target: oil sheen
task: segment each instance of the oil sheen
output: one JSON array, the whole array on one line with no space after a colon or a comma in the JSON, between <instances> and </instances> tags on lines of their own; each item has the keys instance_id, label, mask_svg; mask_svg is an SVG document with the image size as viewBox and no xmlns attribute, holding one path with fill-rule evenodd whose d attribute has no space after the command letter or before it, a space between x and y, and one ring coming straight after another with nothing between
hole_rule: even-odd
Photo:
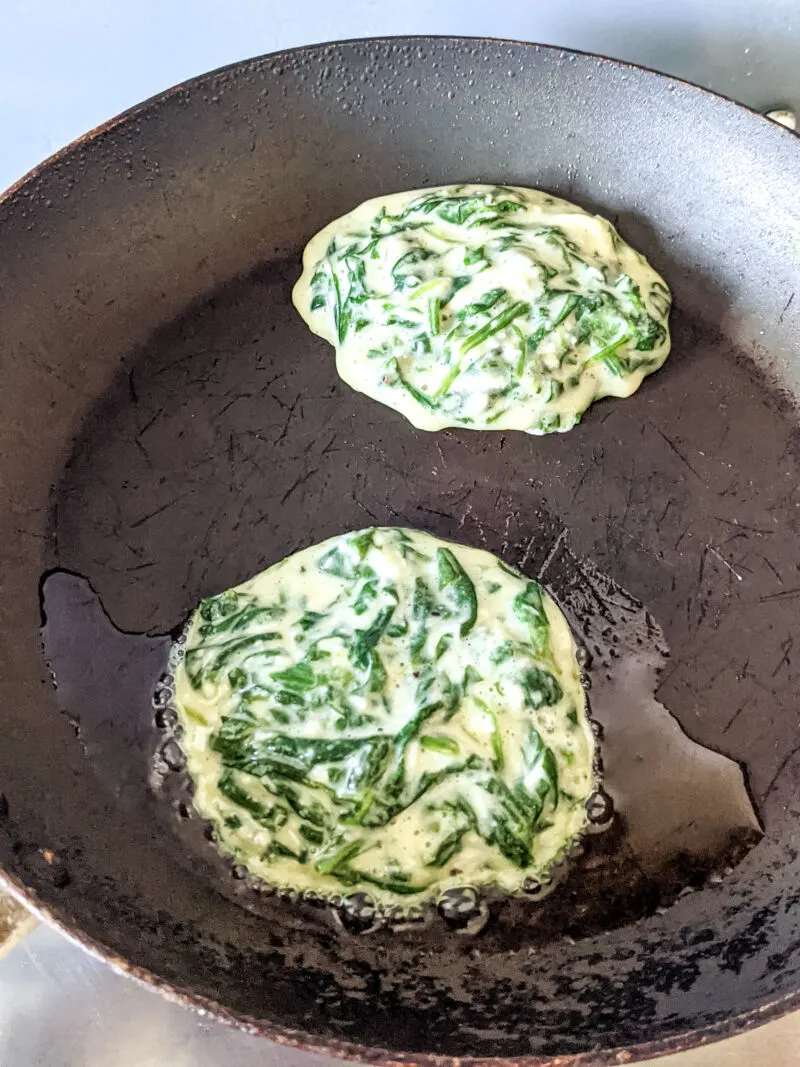
<instances>
[{"instance_id":1,"label":"oil sheen","mask_svg":"<svg viewBox=\"0 0 800 1067\"><path fill-rule=\"evenodd\" d=\"M572 551L558 529L540 518L545 565L536 574L556 598L576 634L594 721L602 725L603 786L613 799L616 816L609 831L583 838L584 856L570 859L567 881L543 899L508 898L492 930L518 948L522 930L527 944L545 943L565 934L577 939L633 921L670 902L689 886L700 886L738 862L762 836L740 765L687 737L673 714L653 697L669 653L664 635L644 605ZM109 800L145 821L155 817L178 863L259 912L267 906L262 893L247 890L205 835L206 823L192 808L192 781L185 769L184 735L173 708L176 634L124 633L114 625L87 579L58 569L42 578L43 650L56 686L58 703L79 736L85 755ZM150 701L158 693L157 708Z\"/></svg>"}]
</instances>

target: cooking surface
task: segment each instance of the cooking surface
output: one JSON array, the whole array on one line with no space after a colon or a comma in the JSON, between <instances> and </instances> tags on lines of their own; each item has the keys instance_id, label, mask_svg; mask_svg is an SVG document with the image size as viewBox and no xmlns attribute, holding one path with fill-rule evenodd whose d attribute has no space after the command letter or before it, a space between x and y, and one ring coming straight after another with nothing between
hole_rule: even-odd
<instances>
[{"instance_id":1,"label":"cooking surface","mask_svg":"<svg viewBox=\"0 0 800 1067\"><path fill-rule=\"evenodd\" d=\"M746 3L723 5L684 3L654 15L619 0L600 18L588 3L561 4L559 14L526 12L524 3L511 4L502 18L489 16L474 3L446 23L431 3L408 4L404 18L382 15L372 3L354 3L340 18L329 13L319 19L314 12L283 16L258 35L256 5L242 4L223 35L201 18L187 19L188 5L174 4L169 14L148 20L146 11L137 15L137 27L128 27L122 14L111 19L99 5L88 2L69 26L61 26L56 12L46 26L29 27L24 14L14 14L4 36L10 50L0 82L0 135L11 148L0 165L0 187L63 141L144 96L188 75L247 55L314 39L395 32L440 32L481 33L537 39L609 53L677 73L761 107L800 102L800 70L792 70L788 58L800 42L800 17L789 14L794 4L773 2L748 15ZM274 1046L207 1022L116 975L50 930L40 929L0 964L0 1063L111 1067L128 1064L144 1067L163 1061L202 1066L233 1063L240 1067L272 1062L298 1064L322 1059ZM706 1065L770 1060L777 1067L796 1062L800 1025L790 1018L723 1045L661 1062ZM68 33L85 35L90 24L96 39L80 41L79 54L94 57L75 74ZM45 88L29 95L20 89L34 81L38 64L46 74Z\"/></svg>"}]
</instances>

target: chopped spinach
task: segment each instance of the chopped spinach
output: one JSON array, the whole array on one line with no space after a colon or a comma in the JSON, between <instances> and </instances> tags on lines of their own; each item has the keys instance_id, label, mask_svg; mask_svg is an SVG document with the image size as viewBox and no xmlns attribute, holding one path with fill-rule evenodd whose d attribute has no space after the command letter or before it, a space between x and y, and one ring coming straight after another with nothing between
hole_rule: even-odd
<instances>
[{"instance_id":1,"label":"chopped spinach","mask_svg":"<svg viewBox=\"0 0 800 1067\"><path fill-rule=\"evenodd\" d=\"M474 585L451 549L439 548L437 552L439 590L449 590L452 594L455 604L456 612L461 621L460 626L460 634L463 638L474 626L477 618L478 602Z\"/></svg>"},{"instance_id":2,"label":"chopped spinach","mask_svg":"<svg viewBox=\"0 0 800 1067\"><path fill-rule=\"evenodd\" d=\"M260 863L284 872L293 864L313 870L327 888L374 890L409 898L426 893L477 848L489 849L523 872L533 863L535 836L552 820L561 795L559 774L573 773L580 747L578 703L568 699L559 712L571 735L550 747L537 729L536 712L559 705L564 695L550 641L546 596L539 585L500 563L480 565L457 548L410 531L372 528L326 542L295 567L305 583L302 592L292 593L291 562L280 565L279 596L255 595L247 585L201 602L181 665L189 688L202 690L183 706L184 730L202 731L215 768L219 796L214 816L221 841L243 861L246 841L257 840ZM427 838L416 868L408 870L384 847L400 817L420 820ZM520 692L530 721L524 734L503 720L510 707L521 708ZM205 714L206 701L220 693L220 714ZM481 615L478 590L486 597L486 619Z\"/></svg>"},{"instance_id":3,"label":"chopped spinach","mask_svg":"<svg viewBox=\"0 0 800 1067\"><path fill-rule=\"evenodd\" d=\"M524 692L527 705L535 710L544 706L552 706L558 703L563 696L563 691L559 683L553 674L538 667L529 667L523 673L520 680Z\"/></svg>"},{"instance_id":4,"label":"chopped spinach","mask_svg":"<svg viewBox=\"0 0 800 1067\"><path fill-rule=\"evenodd\" d=\"M549 624L545 610L541 586L536 581L528 581L523 591L516 596L513 601L513 610L518 619L528 626L532 646L538 655L542 655L547 652L549 645Z\"/></svg>"},{"instance_id":5,"label":"chopped spinach","mask_svg":"<svg viewBox=\"0 0 800 1067\"><path fill-rule=\"evenodd\" d=\"M404 197L396 210L378 209L367 226L361 219L348 230L346 216L320 260L311 268L307 294L308 314L327 319L329 336L341 347L363 352L366 391L391 404L390 391L402 393L440 424L495 427L530 410L528 429L539 434L573 427L592 396L582 385L584 373L592 376L598 396L617 389L609 380L651 373L662 364L668 349L667 319L671 302L669 290L642 260L633 256L614 229L594 219L592 225L606 230L593 248L581 215L573 229L556 201L539 193L498 186L451 186ZM469 411L473 388L486 400L477 417ZM562 215L558 225L545 221L550 212ZM606 246L609 237L611 249L603 259L597 249ZM519 283L529 273L530 285Z\"/></svg>"}]
</instances>

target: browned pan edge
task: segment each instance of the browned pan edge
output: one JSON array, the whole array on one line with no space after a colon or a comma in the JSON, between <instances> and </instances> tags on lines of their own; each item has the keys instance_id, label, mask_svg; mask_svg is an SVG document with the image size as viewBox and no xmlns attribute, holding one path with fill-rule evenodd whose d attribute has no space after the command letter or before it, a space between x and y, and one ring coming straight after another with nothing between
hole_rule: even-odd
<instances>
[{"instance_id":1,"label":"browned pan edge","mask_svg":"<svg viewBox=\"0 0 800 1067\"><path fill-rule=\"evenodd\" d=\"M676 76L666 74L646 66L588 51L509 38L438 35L398 35L367 38L351 38L285 49L224 65L181 82L136 104L78 137L39 163L0 194L0 204L37 179L46 169L67 158L81 146L90 143L110 131L141 114L152 106L165 101L182 91L193 88L207 79L271 58L298 56L305 52L326 48L332 50L342 47L367 43L390 44L394 42L425 43L440 41L485 44L495 44L531 48L561 55L577 55L597 60L621 69L644 72L653 75L669 84L678 84L719 100L740 110L756 116L791 137L800 137L800 130L796 133L768 118L760 112L730 97Z\"/></svg>"},{"instance_id":2,"label":"browned pan edge","mask_svg":"<svg viewBox=\"0 0 800 1067\"><path fill-rule=\"evenodd\" d=\"M339 1059L389 1067L400 1065L404 1067L459 1067L463 1064L469 1067L608 1067L653 1059L702 1047L746 1032L789 1013L800 1006L800 992L774 1001L755 1011L736 1016L717 1025L683 1033L667 1039L601 1051L551 1057L532 1056L483 1058L396 1053L386 1049L330 1039L313 1041L304 1032L275 1025L268 1025L251 1017L232 1013L214 1000L179 989L144 969L136 967L94 939L62 922L52 910L39 903L36 894L21 884L15 877L0 869L0 886L32 911L39 919L57 929L77 946L109 965L117 972L159 993L172 1002L213 1017L227 1025L252 1035L264 1037L280 1045L316 1054L327 1054Z\"/></svg>"},{"instance_id":3,"label":"browned pan edge","mask_svg":"<svg viewBox=\"0 0 800 1067\"><path fill-rule=\"evenodd\" d=\"M93 938L61 921L55 912L40 903L36 893L0 867L0 885L44 922L58 929L72 942L121 973L162 994L169 1000L210 1015L231 1026L289 1047L383 1067L420 1064L426 1067L457 1067L462 1063L474 1067L605 1067L656 1058L704 1046L755 1028L800 1008L800 989L757 1009L705 1028L687 1031L669 1038L614 1049L551 1057L530 1056L484 1058L395 1053L386 1049L329 1039L313 1040L304 1032L256 1020L249 1016L233 1013L209 998L189 993L124 959ZM363 43L390 44L396 41L430 43L439 40L457 43L497 44L530 48L562 55L580 55L624 69L656 76L667 85L676 83L712 97L761 119L791 138L798 135L764 117L761 113L724 95L689 82L640 65L580 50L503 38L436 35L408 35L346 40L296 47L269 54L269 58L294 57L322 48L333 49ZM198 86L208 78L262 61L267 55L229 64L175 85L131 107L79 137L43 161L0 194L0 206L38 178L47 169L73 155L80 148L183 91Z\"/></svg>"}]
</instances>

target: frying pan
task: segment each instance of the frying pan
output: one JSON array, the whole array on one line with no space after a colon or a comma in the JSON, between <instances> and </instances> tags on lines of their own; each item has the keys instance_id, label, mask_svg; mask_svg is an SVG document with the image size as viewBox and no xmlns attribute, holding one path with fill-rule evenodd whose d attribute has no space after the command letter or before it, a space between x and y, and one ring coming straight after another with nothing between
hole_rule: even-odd
<instances>
[{"instance_id":1,"label":"frying pan","mask_svg":"<svg viewBox=\"0 0 800 1067\"><path fill-rule=\"evenodd\" d=\"M513 42L401 38L317 46L257 59L194 80L145 103L71 146L14 187L0 204L1 544L0 861L10 890L96 953L164 991L272 1039L371 1062L441 1063L502 1057L510 1062L617 1063L726 1036L800 1005L800 735L798 731L798 397L800 385L800 210L797 195L800 143L791 133L728 101L651 72L592 56ZM488 547L532 574L559 536L640 601L662 628L672 654L657 694L693 739L743 763L766 835L728 876L644 917L581 936L536 942L534 920L499 914L479 939L425 931L352 936L333 928L324 910L265 896L256 909L213 853L153 786L152 755L161 744L149 699L158 649L201 596L230 586L301 546L369 524L411 525ZM543 187L607 215L667 279L675 295L673 356L629 401L601 403L568 435L425 434L337 381L331 351L309 335L288 302L303 245L320 226L371 195L453 181L491 181ZM57 622L67 680L54 691L41 649L39 583L54 568L78 574L44 610Z\"/></svg>"}]
</instances>

